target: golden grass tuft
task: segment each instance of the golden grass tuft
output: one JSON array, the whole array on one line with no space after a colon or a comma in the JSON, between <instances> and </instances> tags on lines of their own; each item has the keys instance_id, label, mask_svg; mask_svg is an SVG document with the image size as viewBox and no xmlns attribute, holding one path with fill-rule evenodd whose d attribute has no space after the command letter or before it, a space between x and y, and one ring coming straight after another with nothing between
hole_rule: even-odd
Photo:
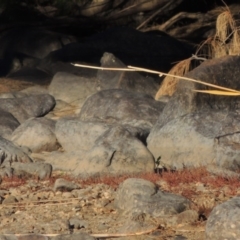
<instances>
[{"instance_id":1,"label":"golden grass tuft","mask_svg":"<svg viewBox=\"0 0 240 240\"><path fill-rule=\"evenodd\" d=\"M196 53L197 56L200 51L206 52L207 58L217 58L222 57L228 55L240 55L240 28L238 27L229 7L218 8L219 14L216 20L216 32L215 36L206 40L199 48ZM176 89L177 83L179 79L178 76L184 76L187 72L191 70L195 67L191 63L192 58L189 58L182 61L177 64L170 70L169 74L176 75L176 77L166 76L154 98L159 101L162 96L172 96ZM203 93L233 96L234 94L222 91L200 91ZM234 96L239 95L237 92Z\"/></svg>"},{"instance_id":2,"label":"golden grass tuft","mask_svg":"<svg viewBox=\"0 0 240 240\"><path fill-rule=\"evenodd\" d=\"M25 81L15 80L8 78L0 78L0 93L6 93L11 92L20 91L24 89L34 85L35 84Z\"/></svg>"},{"instance_id":3,"label":"golden grass tuft","mask_svg":"<svg viewBox=\"0 0 240 240\"><path fill-rule=\"evenodd\" d=\"M155 100L159 100L162 96L172 96L173 94L176 90L177 82L180 80L176 77L170 76L166 76L163 81L158 91L155 96ZM181 61L174 66L169 72L169 74L175 75L178 76L182 76L189 72L191 64L192 58L193 57Z\"/></svg>"},{"instance_id":4,"label":"golden grass tuft","mask_svg":"<svg viewBox=\"0 0 240 240\"><path fill-rule=\"evenodd\" d=\"M231 12L229 8L226 6L221 14L217 17L216 24L216 33L214 37L211 42L211 46L212 50L211 49L212 58L217 58L228 55L236 55L240 53L240 35L239 30Z\"/></svg>"}]
</instances>

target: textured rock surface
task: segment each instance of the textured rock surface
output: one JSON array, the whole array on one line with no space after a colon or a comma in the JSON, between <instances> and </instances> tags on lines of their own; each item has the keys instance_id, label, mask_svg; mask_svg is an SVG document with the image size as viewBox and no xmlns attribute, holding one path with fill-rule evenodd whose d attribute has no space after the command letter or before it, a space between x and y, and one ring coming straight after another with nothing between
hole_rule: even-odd
<instances>
[{"instance_id":1,"label":"textured rock surface","mask_svg":"<svg viewBox=\"0 0 240 240\"><path fill-rule=\"evenodd\" d=\"M97 82L96 78L86 78L69 73L63 72L59 72L54 75L54 76L52 81L48 88L50 94L57 100L61 100L74 106L76 106L80 109L87 97L97 92L96 86L96 82Z\"/></svg>"},{"instance_id":2,"label":"textured rock surface","mask_svg":"<svg viewBox=\"0 0 240 240\"><path fill-rule=\"evenodd\" d=\"M119 126L109 126L105 124L99 123L82 122L78 119L70 120L63 119L56 123L56 135L59 142L66 151L62 153L54 152L42 155L34 155L46 160L48 162L53 165L53 168L71 172L75 175L87 176L106 174L136 173L143 172L154 172L154 163L152 155L143 143L132 135L125 129Z\"/></svg>"},{"instance_id":3,"label":"textured rock surface","mask_svg":"<svg viewBox=\"0 0 240 240\"><path fill-rule=\"evenodd\" d=\"M53 151L58 149L59 147L55 134L55 121L45 118L34 118L27 120L18 127L13 133L11 137L11 140L20 146L24 146L29 148L32 152Z\"/></svg>"},{"instance_id":4,"label":"textured rock surface","mask_svg":"<svg viewBox=\"0 0 240 240\"><path fill-rule=\"evenodd\" d=\"M32 177L39 178L37 179L43 180L43 179L51 177L52 171L52 167L50 164L42 162L35 162L27 163L15 162L11 164L11 168L13 168L13 175L21 178Z\"/></svg>"},{"instance_id":5,"label":"textured rock surface","mask_svg":"<svg viewBox=\"0 0 240 240\"><path fill-rule=\"evenodd\" d=\"M158 189L156 185L146 180L133 178L129 178L122 183L117 191L115 200L114 204L120 209L128 214L138 213L143 213L148 214L155 217L164 217L180 213L186 210L190 207L190 202L186 198L169 193L165 193Z\"/></svg>"},{"instance_id":6,"label":"textured rock surface","mask_svg":"<svg viewBox=\"0 0 240 240\"><path fill-rule=\"evenodd\" d=\"M239 239L240 237L240 197L238 196L237 196L215 207L211 213L208 220L207 219L206 230L206 240L226 240L224 239L232 240Z\"/></svg>"},{"instance_id":7,"label":"textured rock surface","mask_svg":"<svg viewBox=\"0 0 240 240\"><path fill-rule=\"evenodd\" d=\"M39 95L35 95L17 98L10 98L0 99L0 108L1 108L6 111L9 112L21 123L28 119L32 117L38 117L46 115L49 111L53 109L55 105L55 99L50 95L46 94L43 94Z\"/></svg>"},{"instance_id":8,"label":"textured rock surface","mask_svg":"<svg viewBox=\"0 0 240 240\"><path fill-rule=\"evenodd\" d=\"M8 165L12 162L20 161L18 162L30 162L32 161L30 157L19 147L12 143L12 142L5 139L0 136L0 155L1 165L5 165L10 166Z\"/></svg>"},{"instance_id":9,"label":"textured rock surface","mask_svg":"<svg viewBox=\"0 0 240 240\"><path fill-rule=\"evenodd\" d=\"M240 145L240 136L239 132L240 128L239 121L240 116L236 113L230 113L226 111L213 112L207 111L209 112L193 113L174 119L166 124L152 135L148 139L148 147L156 159L161 155L161 162L166 166L173 168L180 169L184 167L195 167L212 164L232 170L238 170L240 162L239 163Z\"/></svg>"},{"instance_id":10,"label":"textured rock surface","mask_svg":"<svg viewBox=\"0 0 240 240\"><path fill-rule=\"evenodd\" d=\"M113 71L99 70L97 76L98 82L98 86L100 90L111 89L122 89L127 91L144 93L150 95L154 97L159 87L159 85L150 77L145 77L141 75L137 72L121 71ZM101 59L101 65L102 67L111 68L127 68L127 66L123 64L120 60L110 53L104 53L103 57Z\"/></svg>"},{"instance_id":11,"label":"textured rock surface","mask_svg":"<svg viewBox=\"0 0 240 240\"><path fill-rule=\"evenodd\" d=\"M84 121L94 120L99 121L110 123L118 123L124 125L128 125L142 129L143 132L149 132L152 126L154 125L162 111L165 105L164 103L158 102L154 100L151 96L144 94L128 92L123 90L115 89L109 90L104 90L97 93L88 98L84 104L79 115L80 119Z\"/></svg>"},{"instance_id":12,"label":"textured rock surface","mask_svg":"<svg viewBox=\"0 0 240 240\"><path fill-rule=\"evenodd\" d=\"M9 140L12 133L20 124L18 121L12 114L1 109L0 110L0 136L1 136Z\"/></svg>"},{"instance_id":13,"label":"textured rock surface","mask_svg":"<svg viewBox=\"0 0 240 240\"><path fill-rule=\"evenodd\" d=\"M157 160L160 155L162 160L167 166L181 168L185 166L192 166L207 165L212 163L225 168L238 171L239 167L240 136L239 134L239 97L222 96L198 93L194 92L194 90L207 88L202 85L186 81L179 81L177 87L176 91L164 109L150 133L147 139L147 146ZM239 67L240 58L236 55L208 61L192 71L187 76L234 89L240 89L239 78Z\"/></svg>"}]
</instances>

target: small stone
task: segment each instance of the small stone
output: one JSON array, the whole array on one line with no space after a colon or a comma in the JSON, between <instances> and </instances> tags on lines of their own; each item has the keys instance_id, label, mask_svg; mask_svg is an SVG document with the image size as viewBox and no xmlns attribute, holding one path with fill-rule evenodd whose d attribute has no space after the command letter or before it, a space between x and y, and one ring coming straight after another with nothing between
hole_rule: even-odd
<instances>
[{"instance_id":1,"label":"small stone","mask_svg":"<svg viewBox=\"0 0 240 240\"><path fill-rule=\"evenodd\" d=\"M69 227L72 228L77 229L86 228L88 227L88 223L86 221L76 217L72 217L74 218L70 218L68 221L69 223Z\"/></svg>"},{"instance_id":2,"label":"small stone","mask_svg":"<svg viewBox=\"0 0 240 240\"><path fill-rule=\"evenodd\" d=\"M3 204L13 204L17 202L18 202L15 196L10 196L6 198L5 198L2 203Z\"/></svg>"},{"instance_id":3,"label":"small stone","mask_svg":"<svg viewBox=\"0 0 240 240\"><path fill-rule=\"evenodd\" d=\"M66 180L62 178L60 178L56 180L54 184L53 190L56 191L71 191L75 189L78 189L79 187L78 185L72 182Z\"/></svg>"}]
</instances>

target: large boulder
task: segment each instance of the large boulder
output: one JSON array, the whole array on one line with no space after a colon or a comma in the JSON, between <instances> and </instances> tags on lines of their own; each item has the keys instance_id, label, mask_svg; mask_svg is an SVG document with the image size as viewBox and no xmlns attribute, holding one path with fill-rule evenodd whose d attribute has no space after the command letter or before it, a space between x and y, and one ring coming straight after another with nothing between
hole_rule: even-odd
<instances>
[{"instance_id":1,"label":"large boulder","mask_svg":"<svg viewBox=\"0 0 240 240\"><path fill-rule=\"evenodd\" d=\"M81 108L87 97L97 92L96 84L98 79L94 78L87 78L64 72L57 72L59 73L55 74L48 88L50 94L57 100L61 100L74 106Z\"/></svg>"},{"instance_id":2,"label":"large boulder","mask_svg":"<svg viewBox=\"0 0 240 240\"><path fill-rule=\"evenodd\" d=\"M8 112L9 112L21 123L28 119L32 117L40 117L45 115L54 108L55 104L55 100L51 95L47 94L40 94L38 95L32 95L16 98L15 97L11 98L0 98L0 108Z\"/></svg>"},{"instance_id":3,"label":"large boulder","mask_svg":"<svg viewBox=\"0 0 240 240\"><path fill-rule=\"evenodd\" d=\"M32 152L51 151L57 150L59 147L55 134L55 121L45 118L35 118L31 119L28 119L17 128L15 130L12 134L11 139L12 141L20 146L28 147Z\"/></svg>"},{"instance_id":4,"label":"large boulder","mask_svg":"<svg viewBox=\"0 0 240 240\"><path fill-rule=\"evenodd\" d=\"M5 138L9 139L12 133L20 124L19 122L12 114L1 109L0 110L0 136Z\"/></svg>"},{"instance_id":5,"label":"large boulder","mask_svg":"<svg viewBox=\"0 0 240 240\"><path fill-rule=\"evenodd\" d=\"M127 215L135 213L143 213L148 214L156 218L171 216L182 212L190 208L190 201L184 197L177 195L165 192L160 191L155 184L146 180L135 178L129 178L123 182L117 190L116 197L114 201L115 206L119 209L123 211Z\"/></svg>"},{"instance_id":6,"label":"large boulder","mask_svg":"<svg viewBox=\"0 0 240 240\"><path fill-rule=\"evenodd\" d=\"M101 174L129 174L143 172L153 172L155 165L153 158L151 154L143 143L135 137L128 131L120 126L97 123L83 122L78 119L60 119L56 125L56 135L59 142L65 151L64 153L54 152L48 154L38 155L33 155L42 158L53 166L53 169L59 169L63 171L67 171L75 175L90 176Z\"/></svg>"},{"instance_id":7,"label":"large boulder","mask_svg":"<svg viewBox=\"0 0 240 240\"><path fill-rule=\"evenodd\" d=\"M102 121L108 123L126 125L137 128L140 128L143 134L148 134L150 130L157 120L163 109L165 105L165 103L155 101L151 96L145 94L139 93L135 93L126 91L119 89L110 89L101 91L89 97L84 104L79 115L79 118L84 121L91 121L89 120Z\"/></svg>"},{"instance_id":8,"label":"large boulder","mask_svg":"<svg viewBox=\"0 0 240 240\"><path fill-rule=\"evenodd\" d=\"M224 239L233 240L240 239L240 197L238 196L237 196L215 207L211 213L207 221L205 234L206 232L206 240L226 240Z\"/></svg>"},{"instance_id":9,"label":"large boulder","mask_svg":"<svg viewBox=\"0 0 240 240\"><path fill-rule=\"evenodd\" d=\"M176 91L167 104L150 133L147 139L147 146L157 160L160 156L162 162L169 167L173 167L178 169L187 166L195 166L213 164L233 170L238 170L240 165L240 153L239 116L240 102L239 97L213 95L194 92L194 90L204 90L209 88L196 82L179 80ZM240 89L239 72L240 57L236 56L230 56L207 61L189 73L187 76L192 78L235 89Z\"/></svg>"},{"instance_id":10,"label":"large boulder","mask_svg":"<svg viewBox=\"0 0 240 240\"><path fill-rule=\"evenodd\" d=\"M9 167L10 166L12 162L23 162L28 163L33 161L23 149L16 145L12 142L0 136L0 165L3 166Z\"/></svg>"}]
</instances>

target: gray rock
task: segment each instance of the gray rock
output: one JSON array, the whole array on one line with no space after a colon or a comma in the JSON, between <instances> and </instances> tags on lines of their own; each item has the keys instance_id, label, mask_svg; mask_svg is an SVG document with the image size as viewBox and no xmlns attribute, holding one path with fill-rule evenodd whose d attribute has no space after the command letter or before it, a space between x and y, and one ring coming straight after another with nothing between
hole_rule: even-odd
<instances>
[{"instance_id":1,"label":"gray rock","mask_svg":"<svg viewBox=\"0 0 240 240\"><path fill-rule=\"evenodd\" d=\"M88 223L84 220L81 219L77 217L73 217L68 220L69 222L69 227L72 228L77 229L86 228L88 227Z\"/></svg>"},{"instance_id":2,"label":"gray rock","mask_svg":"<svg viewBox=\"0 0 240 240\"><path fill-rule=\"evenodd\" d=\"M9 196L3 200L2 204L4 205L7 204L13 204L19 201L17 199L15 196L9 195L11 196Z\"/></svg>"},{"instance_id":3,"label":"gray rock","mask_svg":"<svg viewBox=\"0 0 240 240\"><path fill-rule=\"evenodd\" d=\"M58 180L57 178L54 184L53 190L56 191L71 191L75 189L78 189L79 187L78 185L72 182L66 180L62 178L58 178Z\"/></svg>"},{"instance_id":4,"label":"gray rock","mask_svg":"<svg viewBox=\"0 0 240 240\"><path fill-rule=\"evenodd\" d=\"M52 166L48 163L36 162L29 163L25 163L14 162L11 166L13 169L13 175L19 177L36 177L41 180L47 178L51 177L52 170Z\"/></svg>"},{"instance_id":5,"label":"gray rock","mask_svg":"<svg viewBox=\"0 0 240 240\"><path fill-rule=\"evenodd\" d=\"M240 100L238 96L234 97L235 96L222 96L210 94L197 93L193 90L207 90L210 88L201 84L189 81L179 80L175 92L159 117L154 129L158 129L166 123L177 117L183 116L189 113L197 112L202 111L209 111L213 112L221 110L239 112L240 108ZM189 72L186 76L195 79L204 81L210 83L234 89L240 89L239 75L240 73L239 67L240 61L240 56L227 56L225 57L219 58L206 61L200 65L200 66Z\"/></svg>"},{"instance_id":6,"label":"gray rock","mask_svg":"<svg viewBox=\"0 0 240 240\"><path fill-rule=\"evenodd\" d=\"M109 126L106 124L99 123L93 122L83 122L76 118L68 119L62 118L64 119L59 119L56 124L56 128L55 131L57 139L63 148L67 151L73 151L81 149L84 150L90 150L95 144L96 139L108 130L109 130Z\"/></svg>"},{"instance_id":7,"label":"gray rock","mask_svg":"<svg viewBox=\"0 0 240 240\"><path fill-rule=\"evenodd\" d=\"M156 159L161 156L161 160L166 166L175 167L178 169L184 166L196 166L213 164L217 166L233 170L239 170L240 153L238 149L240 149L239 120L240 101L238 97L232 97L197 93L193 90L205 90L209 88L193 82L179 80L176 91L164 109L150 133L147 139L147 146ZM200 79L204 81L235 89L240 89L239 76L239 70L240 56L228 56L221 58L207 61L186 75L195 79Z\"/></svg>"},{"instance_id":8,"label":"gray rock","mask_svg":"<svg viewBox=\"0 0 240 240\"><path fill-rule=\"evenodd\" d=\"M117 190L116 197L114 203L117 208L123 211L127 215L135 213L145 213L150 215L153 217L165 217L177 214L189 209L190 205L190 201L185 198L181 196L165 192L160 191L154 183L141 179L133 178L129 178L122 183Z\"/></svg>"},{"instance_id":9,"label":"gray rock","mask_svg":"<svg viewBox=\"0 0 240 240\"><path fill-rule=\"evenodd\" d=\"M18 127L12 134L11 139L12 141L20 146L25 146L29 148L32 152L51 151L57 150L59 147L55 134L55 121L45 118L32 118L27 120Z\"/></svg>"},{"instance_id":10,"label":"gray rock","mask_svg":"<svg viewBox=\"0 0 240 240\"><path fill-rule=\"evenodd\" d=\"M1 136L9 140L12 133L20 124L18 121L12 114L1 109L0 110L0 136Z\"/></svg>"},{"instance_id":11,"label":"gray rock","mask_svg":"<svg viewBox=\"0 0 240 240\"><path fill-rule=\"evenodd\" d=\"M128 125L142 129L143 132L149 132L150 130L157 120L163 109L165 105L164 103L155 101L151 96L145 94L139 93L128 92L123 90L117 89L111 89L98 92L87 99L83 106L79 115L80 119L84 121L94 120L101 121L109 123L116 123L124 125Z\"/></svg>"},{"instance_id":12,"label":"gray rock","mask_svg":"<svg viewBox=\"0 0 240 240\"><path fill-rule=\"evenodd\" d=\"M115 71L99 70L97 76L98 80L98 85L100 89L100 90L113 89L122 89L127 91L143 93L148 94L154 97L159 87L159 85L150 77L145 77L141 75L137 72L121 71ZM127 68L127 66L123 64L120 60L110 53L104 53L103 57L101 59L101 65L102 67L111 68Z\"/></svg>"},{"instance_id":13,"label":"gray rock","mask_svg":"<svg viewBox=\"0 0 240 240\"><path fill-rule=\"evenodd\" d=\"M237 196L215 207L211 213L207 221L206 228L205 232L206 240L226 240L224 239L233 240L240 239L240 197L238 196Z\"/></svg>"},{"instance_id":14,"label":"gray rock","mask_svg":"<svg viewBox=\"0 0 240 240\"><path fill-rule=\"evenodd\" d=\"M49 93L57 100L62 100L70 104L79 108L81 108L87 97L97 92L96 85L96 78L87 78L74 75L70 73L63 72L59 72L54 75L54 76L49 87L48 88Z\"/></svg>"},{"instance_id":15,"label":"gray rock","mask_svg":"<svg viewBox=\"0 0 240 240\"><path fill-rule=\"evenodd\" d=\"M88 176L107 173L108 174L118 174L125 173L127 174L143 172L154 172L154 161L152 155L141 141L136 138L127 130L119 126L109 126L105 124L98 123L82 122L76 119L70 120L62 119L57 122L56 129L56 133L58 140L66 152L61 153L53 152L50 154L38 155L42 158L53 165L53 168L65 171L69 171L75 175Z\"/></svg>"},{"instance_id":16,"label":"gray rock","mask_svg":"<svg viewBox=\"0 0 240 240\"><path fill-rule=\"evenodd\" d=\"M5 139L0 136L0 161L2 166L4 165L8 166L13 162L24 162L29 163L27 162L32 162L31 158L19 147L17 146L13 143L12 142Z\"/></svg>"},{"instance_id":17,"label":"gray rock","mask_svg":"<svg viewBox=\"0 0 240 240\"><path fill-rule=\"evenodd\" d=\"M237 113L231 113L224 111L213 112L209 111L207 112L203 112L188 114L184 116L176 118L170 121L157 131L151 133L147 140L149 149L153 154L156 159L161 156L161 164L168 168L181 169L185 167L195 167L213 165L234 171L238 169L240 164L240 152L236 146L240 146L240 133L239 135L240 125L239 123L240 117Z\"/></svg>"},{"instance_id":18,"label":"gray rock","mask_svg":"<svg viewBox=\"0 0 240 240\"><path fill-rule=\"evenodd\" d=\"M46 115L47 113L53 109L55 105L55 101L53 97L51 95L45 94L41 94L39 95L35 95L18 98L12 98L0 99L0 108L1 108L6 111L11 113L20 123L32 117L38 117Z\"/></svg>"}]
</instances>

